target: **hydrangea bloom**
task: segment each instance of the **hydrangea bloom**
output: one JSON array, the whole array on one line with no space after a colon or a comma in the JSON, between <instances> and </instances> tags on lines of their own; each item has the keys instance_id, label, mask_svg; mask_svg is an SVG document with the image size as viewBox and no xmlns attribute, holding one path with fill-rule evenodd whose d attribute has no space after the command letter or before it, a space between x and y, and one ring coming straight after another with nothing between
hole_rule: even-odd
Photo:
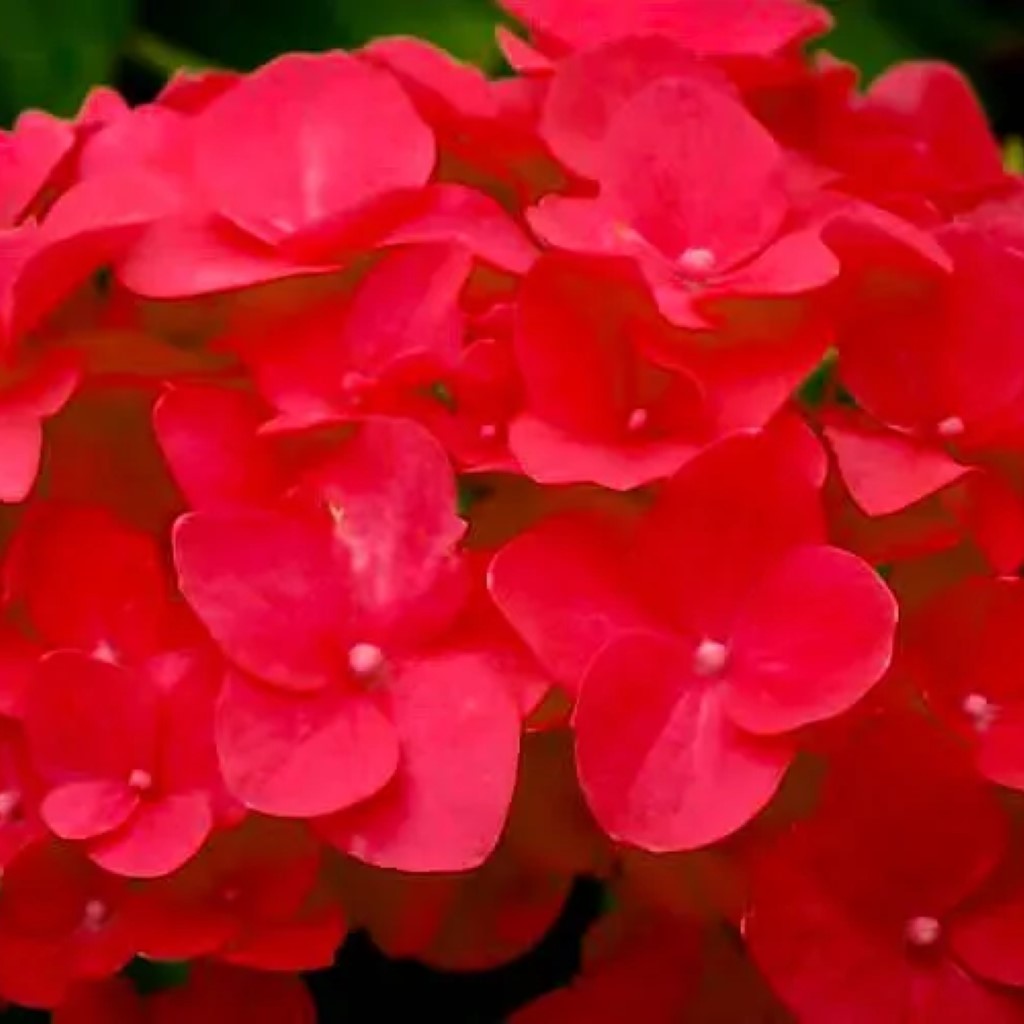
<instances>
[{"instance_id":1,"label":"hydrangea bloom","mask_svg":"<svg viewBox=\"0 0 1024 1024\"><path fill-rule=\"evenodd\" d=\"M1024 1022L1024 862L1021 858L1024 711L1024 184L1008 171L971 88L953 69L924 61L893 68L868 87L819 46L830 16L801 0L505 0L520 29L499 32L512 73L494 80L415 39L380 39L356 53L288 54L253 72L183 75L136 109L102 88L68 121L29 111L0 142L0 1001L53 1011L56 1024L311 1023L316 1014L298 973L328 966L349 930L365 930L386 953L457 971L502 965L534 946L560 916L575 878L598 877L609 899L572 984L518 1010L516 1022L604 1020L920 1024ZM135 957L192 965L163 992L138 990L125 970Z\"/></svg>"}]
</instances>

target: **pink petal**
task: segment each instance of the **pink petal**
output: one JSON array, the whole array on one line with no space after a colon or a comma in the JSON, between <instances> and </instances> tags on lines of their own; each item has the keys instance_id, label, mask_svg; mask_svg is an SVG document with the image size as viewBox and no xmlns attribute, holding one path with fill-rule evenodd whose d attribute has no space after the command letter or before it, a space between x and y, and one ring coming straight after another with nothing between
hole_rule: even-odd
<instances>
[{"instance_id":1,"label":"pink petal","mask_svg":"<svg viewBox=\"0 0 1024 1024\"><path fill-rule=\"evenodd\" d=\"M655 82L622 107L609 132L602 176L603 193L615 214L672 260L691 250L708 250L719 267L727 268L755 254L771 240L788 209L781 185L781 151L771 136L733 97L699 80L672 78Z\"/></svg>"},{"instance_id":2,"label":"pink petal","mask_svg":"<svg viewBox=\"0 0 1024 1024\"><path fill-rule=\"evenodd\" d=\"M759 734L776 734L836 716L850 708L870 690L889 666L897 618L896 600L869 565L846 551L829 547L804 547L792 552L747 598L731 638L727 675L726 712L742 729Z\"/></svg>"},{"instance_id":3,"label":"pink petal","mask_svg":"<svg viewBox=\"0 0 1024 1024\"><path fill-rule=\"evenodd\" d=\"M133 816L119 831L90 843L88 849L89 858L109 872L127 877L145 879L166 876L177 870L198 853L214 826L208 797L201 793L175 793L143 800Z\"/></svg>"},{"instance_id":4,"label":"pink petal","mask_svg":"<svg viewBox=\"0 0 1024 1024\"><path fill-rule=\"evenodd\" d=\"M385 788L367 802L322 823L320 830L331 843L358 859L375 866L413 872L463 871L478 867L494 850L504 825L516 780L521 720L513 695L503 676L484 656L452 652L396 665L394 677L387 681L387 704L401 743L398 771Z\"/></svg>"},{"instance_id":5,"label":"pink petal","mask_svg":"<svg viewBox=\"0 0 1024 1024\"><path fill-rule=\"evenodd\" d=\"M826 31L832 22L829 15L820 7L797 0L625 0L595 8L591 0L502 0L503 6L544 38L558 41L573 48L581 48L624 36L654 34L677 38L694 53L725 56L767 56L795 43Z\"/></svg>"},{"instance_id":6,"label":"pink petal","mask_svg":"<svg viewBox=\"0 0 1024 1024\"><path fill-rule=\"evenodd\" d=\"M620 532L595 520L569 516L550 520L506 544L493 559L489 572L489 588L494 601L516 632L555 679L571 692L577 691L585 671L599 650L620 632L642 628L653 621L632 595L628 579L614 553L623 544Z\"/></svg>"},{"instance_id":7,"label":"pink petal","mask_svg":"<svg viewBox=\"0 0 1024 1024\"><path fill-rule=\"evenodd\" d=\"M835 455L839 470L851 495L862 510L870 516L884 515L901 510L962 478L970 470L950 457L938 444L895 432L858 424L850 419L834 417L825 425L825 436Z\"/></svg>"},{"instance_id":8,"label":"pink petal","mask_svg":"<svg viewBox=\"0 0 1024 1024\"><path fill-rule=\"evenodd\" d=\"M196 512L180 518L174 529L175 556L181 589L188 602L226 654L237 666L287 689L312 690L325 686L341 666L341 654L346 649L343 627L351 602L345 570L332 556L328 539L310 526L266 511Z\"/></svg>"},{"instance_id":9,"label":"pink petal","mask_svg":"<svg viewBox=\"0 0 1024 1024\"><path fill-rule=\"evenodd\" d=\"M256 811L282 817L307 817L327 815L367 799L384 787L396 771L399 761L399 742L394 728L369 696L335 687L315 695L283 694L232 673L225 684L217 711L217 747L225 780L236 797Z\"/></svg>"},{"instance_id":10,"label":"pink petal","mask_svg":"<svg viewBox=\"0 0 1024 1024\"><path fill-rule=\"evenodd\" d=\"M158 401L153 412L154 427L163 454L179 487L192 507L199 509L217 509L238 506L266 506L285 489L274 464L268 442L258 437L257 432L268 413L256 398L238 390L196 385L185 385L170 389Z\"/></svg>"},{"instance_id":11,"label":"pink petal","mask_svg":"<svg viewBox=\"0 0 1024 1024\"><path fill-rule=\"evenodd\" d=\"M349 369L373 378L396 369L402 361L418 357L429 361L431 366L450 370L462 347L465 324L459 303L461 293L468 281L472 263L470 254L459 246L440 244L422 244L401 248L384 255L362 278L347 311L340 333L335 342L345 354Z\"/></svg>"},{"instance_id":12,"label":"pink petal","mask_svg":"<svg viewBox=\"0 0 1024 1024\"><path fill-rule=\"evenodd\" d=\"M407 643L411 631L429 631L446 623L461 599L457 582L448 587L448 579L459 575L459 564L453 553L467 526L457 515L454 471L441 444L423 427L413 421L374 417L361 421L354 435L305 482L308 489L338 512L334 539L351 563L351 600L375 631L397 629Z\"/></svg>"},{"instance_id":13,"label":"pink petal","mask_svg":"<svg viewBox=\"0 0 1024 1024\"><path fill-rule=\"evenodd\" d=\"M524 472L535 481L546 485L591 482L618 491L627 491L671 476L699 452L699 445L683 439L672 439L617 443L586 440L528 414L516 418L509 427L509 446Z\"/></svg>"},{"instance_id":14,"label":"pink petal","mask_svg":"<svg viewBox=\"0 0 1024 1024\"><path fill-rule=\"evenodd\" d=\"M418 244L459 244L475 257L499 269L516 274L525 273L536 259L537 250L525 233L497 202L485 193L456 184L434 184L423 189L416 197L406 216L393 228L382 235L380 245L395 246Z\"/></svg>"},{"instance_id":15,"label":"pink petal","mask_svg":"<svg viewBox=\"0 0 1024 1024\"><path fill-rule=\"evenodd\" d=\"M177 299L239 289L289 278L335 272L337 262L312 261L289 257L222 218L203 213L168 217L151 227L141 239L115 263L118 280L129 291L149 299Z\"/></svg>"},{"instance_id":16,"label":"pink petal","mask_svg":"<svg viewBox=\"0 0 1024 1024\"><path fill-rule=\"evenodd\" d=\"M683 41L660 35L619 39L572 55L559 63L547 93L541 120L541 133L553 152L566 166L585 177L596 178L600 175L605 138L613 118L629 99L657 78L674 76L693 77L728 88L727 79L712 66L697 63Z\"/></svg>"},{"instance_id":17,"label":"pink petal","mask_svg":"<svg viewBox=\"0 0 1024 1024\"><path fill-rule=\"evenodd\" d=\"M340 212L350 211L390 191L425 184L433 168L435 152L432 134L392 76L346 54L335 52L320 55L298 54L279 58L255 72L209 104L194 120L196 165L199 179L217 210L271 241Z\"/></svg>"},{"instance_id":18,"label":"pink petal","mask_svg":"<svg viewBox=\"0 0 1024 1024\"><path fill-rule=\"evenodd\" d=\"M794 547L820 542L825 535L817 474L821 459L820 445L800 432L774 431L761 434L733 436L702 452L667 483L642 522L634 551L628 556L635 585L666 618L694 638L724 642L749 590Z\"/></svg>"},{"instance_id":19,"label":"pink petal","mask_svg":"<svg viewBox=\"0 0 1024 1024\"><path fill-rule=\"evenodd\" d=\"M0 503L20 503L27 497L34 486L41 459L43 442L42 423L37 417L28 416L10 417L0 410L0 449L3 453L3 458L0 462Z\"/></svg>"},{"instance_id":20,"label":"pink petal","mask_svg":"<svg viewBox=\"0 0 1024 1024\"><path fill-rule=\"evenodd\" d=\"M728 836L753 819L773 797L795 753L786 739L760 739L741 732L725 713L720 688L695 674L693 648L661 635L632 634L609 643L590 666L581 687L574 718L577 763L581 786L597 821L613 839L657 853L696 849Z\"/></svg>"},{"instance_id":21,"label":"pink petal","mask_svg":"<svg viewBox=\"0 0 1024 1024\"><path fill-rule=\"evenodd\" d=\"M43 775L56 782L80 780L107 780L126 785L133 770L152 771L157 734L158 694L144 685L138 675L123 668L76 652L56 652L43 659L26 700L25 725L34 763Z\"/></svg>"},{"instance_id":22,"label":"pink petal","mask_svg":"<svg viewBox=\"0 0 1024 1024\"><path fill-rule=\"evenodd\" d=\"M59 786L48 793L41 806L40 812L44 820L54 833L63 839L76 840L90 839L113 831L122 825L132 816L140 801L138 792L129 787L126 779L77 782Z\"/></svg>"}]
</instances>

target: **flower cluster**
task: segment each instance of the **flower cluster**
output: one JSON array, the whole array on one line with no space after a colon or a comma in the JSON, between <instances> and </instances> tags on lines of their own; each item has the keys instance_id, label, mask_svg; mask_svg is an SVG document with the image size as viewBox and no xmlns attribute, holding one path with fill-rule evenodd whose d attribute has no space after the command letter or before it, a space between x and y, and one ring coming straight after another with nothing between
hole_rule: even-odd
<instances>
[{"instance_id":1,"label":"flower cluster","mask_svg":"<svg viewBox=\"0 0 1024 1024\"><path fill-rule=\"evenodd\" d=\"M580 978L523 1010L516 1021L798 1021L814 1024L1024 1022L1024 582L1024 184L1008 172L970 87L948 66L900 65L862 89L855 71L817 47L830 18L803 0L505 0L523 31L498 35L513 74L493 81L416 39L383 39L354 54L287 55L250 74L183 74L140 108L100 88L72 121L26 112L0 146L0 998L54 1011L56 1024L311 1022L314 1009L296 974L329 964L349 928L367 929L383 950L449 968L485 968L528 950L558 916L574 877L603 878L611 909L588 938ZM120 972L136 957L193 964L184 983L145 997Z\"/></svg>"}]
</instances>

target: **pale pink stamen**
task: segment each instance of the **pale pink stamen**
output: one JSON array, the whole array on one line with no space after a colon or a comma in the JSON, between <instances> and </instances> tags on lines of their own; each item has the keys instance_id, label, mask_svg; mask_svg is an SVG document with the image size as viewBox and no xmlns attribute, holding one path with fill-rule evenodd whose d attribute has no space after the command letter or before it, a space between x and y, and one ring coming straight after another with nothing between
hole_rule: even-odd
<instances>
[{"instance_id":1,"label":"pale pink stamen","mask_svg":"<svg viewBox=\"0 0 1024 1024\"><path fill-rule=\"evenodd\" d=\"M90 900L85 906L83 916L83 924L89 928L98 928L104 923L109 915L109 911L106 905L102 901L96 900Z\"/></svg>"},{"instance_id":2,"label":"pale pink stamen","mask_svg":"<svg viewBox=\"0 0 1024 1024\"><path fill-rule=\"evenodd\" d=\"M143 769L133 769L129 776L128 783L129 787L141 793L145 792L152 788L154 780L150 772Z\"/></svg>"},{"instance_id":3,"label":"pale pink stamen","mask_svg":"<svg viewBox=\"0 0 1024 1024\"><path fill-rule=\"evenodd\" d=\"M920 948L927 948L936 944L942 936L942 926L936 918L929 916L916 916L907 921L905 929L906 940L910 945Z\"/></svg>"},{"instance_id":4,"label":"pale pink stamen","mask_svg":"<svg viewBox=\"0 0 1024 1024\"><path fill-rule=\"evenodd\" d=\"M709 639L703 639L697 648L694 657L693 668L696 675L705 677L719 674L724 668L727 662L728 654L726 646L720 642Z\"/></svg>"},{"instance_id":5,"label":"pale pink stamen","mask_svg":"<svg viewBox=\"0 0 1024 1024\"><path fill-rule=\"evenodd\" d=\"M497 425L490 423L482 425L479 429L479 435L482 440L487 441L493 441L498 435L499 430Z\"/></svg>"},{"instance_id":6,"label":"pale pink stamen","mask_svg":"<svg viewBox=\"0 0 1024 1024\"><path fill-rule=\"evenodd\" d=\"M376 674L384 664L384 654L378 646L368 643L357 643L350 648L348 655L349 667L356 676L367 677Z\"/></svg>"},{"instance_id":7,"label":"pale pink stamen","mask_svg":"<svg viewBox=\"0 0 1024 1024\"><path fill-rule=\"evenodd\" d=\"M942 420L938 423L936 429L939 436L946 439L952 439L961 436L965 430L965 425L962 419L956 416L952 416Z\"/></svg>"},{"instance_id":8,"label":"pale pink stamen","mask_svg":"<svg viewBox=\"0 0 1024 1024\"><path fill-rule=\"evenodd\" d=\"M643 408L636 408L630 412L627 421L627 427L629 431L635 433L641 431L648 425L649 419L649 411Z\"/></svg>"},{"instance_id":9,"label":"pale pink stamen","mask_svg":"<svg viewBox=\"0 0 1024 1024\"><path fill-rule=\"evenodd\" d=\"M707 274L713 270L717 261L715 254L709 249L701 247L692 247L682 251L677 260L678 266L685 272L700 275Z\"/></svg>"},{"instance_id":10,"label":"pale pink stamen","mask_svg":"<svg viewBox=\"0 0 1024 1024\"><path fill-rule=\"evenodd\" d=\"M977 731L983 732L990 728L996 717L997 711L995 705L984 696L977 693L973 693L965 697L962 704L962 709L965 715L971 720L972 724Z\"/></svg>"}]
</instances>

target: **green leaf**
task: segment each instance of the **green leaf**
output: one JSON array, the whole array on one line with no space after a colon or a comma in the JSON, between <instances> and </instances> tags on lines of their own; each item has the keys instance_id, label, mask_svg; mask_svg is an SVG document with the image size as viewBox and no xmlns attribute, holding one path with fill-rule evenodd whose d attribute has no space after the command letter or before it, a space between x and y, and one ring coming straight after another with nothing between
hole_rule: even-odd
<instances>
[{"instance_id":1,"label":"green leaf","mask_svg":"<svg viewBox=\"0 0 1024 1024\"><path fill-rule=\"evenodd\" d=\"M0 116L6 124L24 108L37 107L65 115L73 113L91 87L110 80L119 50L131 27L136 0L0 0L0 30L4 34L0 50Z\"/></svg>"},{"instance_id":2,"label":"green leaf","mask_svg":"<svg viewBox=\"0 0 1024 1024\"><path fill-rule=\"evenodd\" d=\"M418 0L376 0L372 3L354 3L349 0L335 0L336 20L344 34L359 44L381 35L413 35L433 42L463 59L490 66L498 57L493 31L500 18L496 4L488 0L432 0L428 3Z\"/></svg>"},{"instance_id":3,"label":"green leaf","mask_svg":"<svg viewBox=\"0 0 1024 1024\"><path fill-rule=\"evenodd\" d=\"M861 69L865 81L869 81L896 62L923 56L923 52L916 40L890 19L886 0L832 0L828 4L836 20L836 28L823 41L824 48L838 57L855 64Z\"/></svg>"}]
</instances>

